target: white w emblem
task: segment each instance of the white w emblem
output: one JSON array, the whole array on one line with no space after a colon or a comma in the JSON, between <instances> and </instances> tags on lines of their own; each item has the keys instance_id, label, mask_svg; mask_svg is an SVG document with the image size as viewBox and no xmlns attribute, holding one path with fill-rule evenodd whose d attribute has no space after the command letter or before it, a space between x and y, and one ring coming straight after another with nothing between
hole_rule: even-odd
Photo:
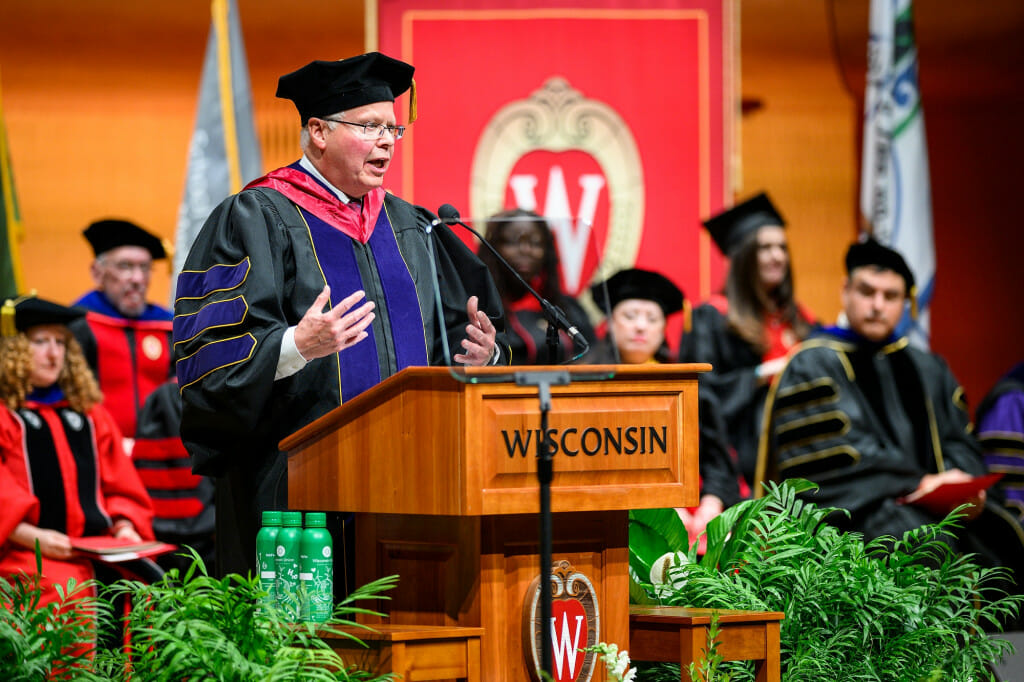
<instances>
[{"instance_id":1,"label":"white w emblem","mask_svg":"<svg viewBox=\"0 0 1024 682\"><path fill-rule=\"evenodd\" d=\"M551 635L554 657L556 679L563 679L563 666L567 657L568 661L567 671L571 676L576 668L576 660L579 650L580 631L584 621L584 617L578 615L574 617L575 622L575 633L570 644L570 634L569 617L568 613L562 613L561 639L558 635L555 616L551 618Z\"/></svg>"},{"instance_id":2,"label":"white w emblem","mask_svg":"<svg viewBox=\"0 0 1024 682\"><path fill-rule=\"evenodd\" d=\"M578 180L582 193L574 225L573 213L571 209L563 169L558 165L552 165L549 172L544 210L540 212L547 217L556 236L566 291L578 292L588 243L601 192L607 182L601 174L581 174ZM531 175L512 175L508 181L518 207L536 211L538 203L534 191L538 183L537 178Z\"/></svg>"}]
</instances>

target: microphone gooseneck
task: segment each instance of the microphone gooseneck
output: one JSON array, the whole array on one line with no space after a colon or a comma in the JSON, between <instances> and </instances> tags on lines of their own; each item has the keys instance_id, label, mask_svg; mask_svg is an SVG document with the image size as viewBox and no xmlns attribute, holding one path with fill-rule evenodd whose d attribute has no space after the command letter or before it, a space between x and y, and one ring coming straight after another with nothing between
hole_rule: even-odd
<instances>
[{"instance_id":1,"label":"microphone gooseneck","mask_svg":"<svg viewBox=\"0 0 1024 682\"><path fill-rule=\"evenodd\" d=\"M428 260L432 281L433 295L437 320L436 324L440 327L439 332L445 364L450 367L452 363L452 358L448 340L442 301L441 298L436 263L436 254L432 232L435 227L443 222L439 220L433 220L424 227L429 256Z\"/></svg>"},{"instance_id":2,"label":"microphone gooseneck","mask_svg":"<svg viewBox=\"0 0 1024 682\"><path fill-rule=\"evenodd\" d=\"M489 250L508 271L512 273L523 286L540 304L545 317L549 323L566 332L574 343L579 343L582 350L581 355L589 349L589 343L585 337L568 319L563 311L543 297L523 278L515 268L511 266L495 247L476 230L461 220L458 210L450 204L444 204L438 210L437 214L441 222L447 225L458 225L466 229L479 239L482 244Z\"/></svg>"}]
</instances>

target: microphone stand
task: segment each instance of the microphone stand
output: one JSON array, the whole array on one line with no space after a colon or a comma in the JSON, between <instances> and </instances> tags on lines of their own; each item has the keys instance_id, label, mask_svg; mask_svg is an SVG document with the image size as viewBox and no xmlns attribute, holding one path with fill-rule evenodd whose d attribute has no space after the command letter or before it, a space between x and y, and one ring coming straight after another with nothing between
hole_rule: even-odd
<instances>
[{"instance_id":1,"label":"microphone stand","mask_svg":"<svg viewBox=\"0 0 1024 682\"><path fill-rule=\"evenodd\" d=\"M552 536L551 485L553 478L553 456L555 447L549 434L549 412L551 408L551 385L568 385L570 381L569 372L563 371L523 371L514 373L516 384L537 386L540 416L540 436L537 440L536 456L539 497L539 538L541 637L541 670L553 680L552 639L552 590L551 586L552 564ZM550 319L546 332L546 343L551 358L557 358L561 347L558 328Z\"/></svg>"},{"instance_id":2,"label":"microphone stand","mask_svg":"<svg viewBox=\"0 0 1024 682\"><path fill-rule=\"evenodd\" d=\"M541 647L541 671L547 674L549 679L553 679L551 623L552 617L551 577L552 573L552 535L551 484L553 477L553 463L554 445L549 435L548 414L551 408L551 386L571 384L569 372L565 370L549 371L514 371L514 379L518 386L537 386L540 414L540 436L537 440L537 472L540 508L540 526L539 549L540 557ZM563 311L537 293L483 236L462 221L456 209L447 203L438 210L439 222L446 224L457 224L470 231L508 269L539 302L549 324L546 333L546 344L549 349L549 357L556 360L561 346L558 329L565 329L573 340L581 340L586 347L583 352L589 347L588 342L567 319Z\"/></svg>"},{"instance_id":3,"label":"microphone stand","mask_svg":"<svg viewBox=\"0 0 1024 682\"><path fill-rule=\"evenodd\" d=\"M552 680L552 640L551 636L552 602L551 586L552 564L552 520L550 488L553 477L553 444L549 435L548 414L551 408L551 385L568 385L570 381L569 371L523 371L514 373L516 384L537 386L540 412L540 436L537 440L537 475L539 487L540 515L540 579L539 583L541 610L541 668ZM552 325L549 330L553 329L557 340L557 330Z\"/></svg>"}]
</instances>

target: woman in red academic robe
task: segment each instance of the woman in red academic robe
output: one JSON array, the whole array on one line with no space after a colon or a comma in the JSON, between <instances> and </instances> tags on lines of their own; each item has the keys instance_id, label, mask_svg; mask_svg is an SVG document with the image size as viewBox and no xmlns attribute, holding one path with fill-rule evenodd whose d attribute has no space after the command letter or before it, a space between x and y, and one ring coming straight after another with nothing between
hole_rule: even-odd
<instances>
[{"instance_id":1,"label":"woman in red academic robe","mask_svg":"<svg viewBox=\"0 0 1024 682\"><path fill-rule=\"evenodd\" d=\"M95 577L93 563L72 551L72 539L87 536L108 536L136 542L153 539L151 502L132 463L122 448L122 437L109 412L100 404L101 394L81 352L65 324L82 316L84 312L32 297L4 303L0 320L0 479L0 575L36 574L35 546L37 541L42 557L42 604L59 600L55 585L65 586L72 577L79 583Z\"/></svg>"}]
</instances>

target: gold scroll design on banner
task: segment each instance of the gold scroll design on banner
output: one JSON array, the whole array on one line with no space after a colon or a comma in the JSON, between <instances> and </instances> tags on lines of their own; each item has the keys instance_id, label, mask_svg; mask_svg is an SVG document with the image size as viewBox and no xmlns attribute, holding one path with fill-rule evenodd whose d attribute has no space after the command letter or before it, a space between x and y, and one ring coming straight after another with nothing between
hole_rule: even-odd
<instances>
[{"instance_id":1,"label":"gold scroll design on banner","mask_svg":"<svg viewBox=\"0 0 1024 682\"><path fill-rule=\"evenodd\" d=\"M634 265L642 236L645 206L645 189L642 164L637 145L627 124L616 111L603 102L586 98L563 78L553 76L527 98L510 103L498 111L485 128L478 141L471 172L470 204L473 216L488 216L503 210L508 180L517 161L530 152L540 150L555 152L577 150L589 154L598 164L607 181L609 201L609 228L604 251L591 281L600 281L620 270ZM586 300L590 299L589 288L585 288Z\"/></svg>"}]
</instances>

